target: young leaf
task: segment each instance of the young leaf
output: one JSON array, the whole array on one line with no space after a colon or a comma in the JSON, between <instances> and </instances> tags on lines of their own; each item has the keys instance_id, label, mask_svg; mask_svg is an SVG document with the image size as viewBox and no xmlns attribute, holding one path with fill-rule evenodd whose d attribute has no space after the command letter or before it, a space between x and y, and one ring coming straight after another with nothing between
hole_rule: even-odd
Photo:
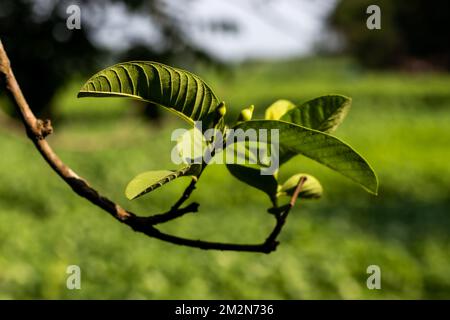
<instances>
[{"instance_id":1,"label":"young leaf","mask_svg":"<svg viewBox=\"0 0 450 320\"><path fill-rule=\"evenodd\" d=\"M309 199L318 198L322 197L323 189L319 181L314 177L308 174L303 173L299 173L292 176L287 180L284 183L278 190L278 196L283 195L287 195L291 196L294 192L300 179L303 177L306 177L306 181L303 184L300 192L298 197Z\"/></svg>"},{"instance_id":2,"label":"young leaf","mask_svg":"<svg viewBox=\"0 0 450 320\"><path fill-rule=\"evenodd\" d=\"M260 169L258 168L240 165L234 164L227 164L227 167L231 174L243 182L260 190L264 192L272 199L274 199L276 195L278 186L277 181L273 175L261 175Z\"/></svg>"},{"instance_id":3,"label":"young leaf","mask_svg":"<svg viewBox=\"0 0 450 320\"><path fill-rule=\"evenodd\" d=\"M265 110L265 119L268 120L278 120L287 112L297 107L296 106L295 104L288 100L286 100L282 99L275 102Z\"/></svg>"},{"instance_id":4,"label":"young leaf","mask_svg":"<svg viewBox=\"0 0 450 320\"><path fill-rule=\"evenodd\" d=\"M99 72L90 78L81 88L78 97L112 97L117 96L128 97L153 103L164 107L175 113L190 123L200 120L205 121L211 121L214 115L213 111L220 102L208 85L197 76L187 71L171 67L160 63L143 61L133 61L114 65Z\"/></svg>"},{"instance_id":5,"label":"young leaf","mask_svg":"<svg viewBox=\"0 0 450 320\"><path fill-rule=\"evenodd\" d=\"M130 181L126 188L125 193L126 197L130 200L133 200L160 187L169 182L179 177L191 175L197 175L201 166L194 164L175 171L176 170L166 170L150 171L142 173L137 176Z\"/></svg>"},{"instance_id":6,"label":"young leaf","mask_svg":"<svg viewBox=\"0 0 450 320\"><path fill-rule=\"evenodd\" d=\"M254 105L252 105L248 107L241 110L240 114L238 117L237 121L239 122L244 121L248 121L252 119L254 109Z\"/></svg>"},{"instance_id":7,"label":"young leaf","mask_svg":"<svg viewBox=\"0 0 450 320\"><path fill-rule=\"evenodd\" d=\"M186 164L195 162L199 163L203 157L205 148L207 147L207 143L203 134L195 125L192 129L188 130L177 138L177 143L175 147L178 152L178 157Z\"/></svg>"},{"instance_id":8,"label":"young leaf","mask_svg":"<svg viewBox=\"0 0 450 320\"><path fill-rule=\"evenodd\" d=\"M368 163L355 151L348 145L337 138L322 132L282 121L266 120L253 120L240 123L234 128L239 128L244 130L253 129L279 129L279 139L278 143L280 160L287 161L290 157L301 154L318 162L338 172L361 185L368 191L375 194L377 193L378 183L375 173ZM268 143L271 143L270 135L268 135Z\"/></svg>"},{"instance_id":9,"label":"young leaf","mask_svg":"<svg viewBox=\"0 0 450 320\"><path fill-rule=\"evenodd\" d=\"M309 128L324 132L330 133L334 131L344 119L350 108L352 99L341 95L326 95L306 102L298 107L292 109L284 114L280 119L280 120L300 125Z\"/></svg>"}]
</instances>

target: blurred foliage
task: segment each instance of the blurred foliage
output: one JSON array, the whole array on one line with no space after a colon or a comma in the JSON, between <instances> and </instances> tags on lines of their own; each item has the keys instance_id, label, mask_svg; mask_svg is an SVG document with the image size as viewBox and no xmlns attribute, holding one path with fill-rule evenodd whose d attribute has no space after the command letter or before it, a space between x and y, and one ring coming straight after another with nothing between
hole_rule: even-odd
<instances>
[{"instance_id":1,"label":"blurred foliage","mask_svg":"<svg viewBox=\"0 0 450 320\"><path fill-rule=\"evenodd\" d=\"M448 124L450 120L449 74L426 73L367 72L347 59L310 59L277 64L254 64L241 66L228 78L207 67L196 72L214 86L219 96L227 97L230 120L235 120L242 108L255 102L254 119L262 118L266 107L282 96L298 104L317 96L329 93L345 94L353 98L353 108L338 134L372 161L381 181L379 197L373 197L331 171L300 156L287 165L280 179L284 181L297 171L310 172L322 182L324 193L321 201L300 201L291 213L277 251L270 255L204 251L171 245L137 234L75 195L50 169L23 134L17 135L0 127L0 142L5 156L0 158L0 298L56 298L221 299L393 298L397 299L450 298L450 214L450 169L446 160L450 157ZM56 97L58 121L54 123L56 134L48 138L63 159L97 188L131 210L144 215L166 210L188 181L176 181L140 200L128 202L122 192L130 176L163 166L170 169L171 131L185 124L175 116L166 118L163 128L149 127L140 117L136 117L137 107L119 99L75 99L83 79L75 81ZM263 239L273 224L273 218L265 210L268 201L265 195L231 177L223 166L209 166L191 199L202 203L199 214L185 216L164 226L164 230L184 236L220 241L256 242ZM80 265L82 274L81 290L66 290L66 267L70 264ZM382 290L368 290L366 268L371 264L380 265Z\"/></svg>"},{"instance_id":2,"label":"blurred foliage","mask_svg":"<svg viewBox=\"0 0 450 320\"><path fill-rule=\"evenodd\" d=\"M12 62L16 76L34 112L41 116L48 116L51 111L51 101L55 94L75 75L90 76L93 71L105 66L113 60L154 60L162 62L169 62L182 56L182 66L196 61L206 61L210 63L218 63L215 59L198 47L186 33L189 28L184 6L178 6L178 11L165 0L135 0L131 1L109 0L90 1L86 0L69 1L11 0L1 0L0 5L0 36ZM151 46L135 41L131 47L124 52L118 53L98 46L93 40L93 33L102 26L102 20L107 17L97 14L105 11L104 9L113 4L124 4L131 15L134 12L147 13L161 39L158 45ZM66 7L77 3L81 9L81 29L67 30L66 25ZM235 32L232 21L221 21L218 17L211 27L217 32ZM154 108L147 108L149 114L155 116Z\"/></svg>"},{"instance_id":3,"label":"blurred foliage","mask_svg":"<svg viewBox=\"0 0 450 320\"><path fill-rule=\"evenodd\" d=\"M426 0L397 1L383 0L340 0L330 19L331 25L339 30L345 37L348 52L356 56L364 65L372 67L381 67L400 66L411 69L450 68L450 43L448 39L448 23L450 19L450 3L446 1L440 1L432 4ZM378 5L381 10L381 30L369 30L366 26L366 21L368 17L366 10L369 5Z\"/></svg>"},{"instance_id":4,"label":"blurred foliage","mask_svg":"<svg viewBox=\"0 0 450 320\"><path fill-rule=\"evenodd\" d=\"M46 108L57 89L67 81L73 73L80 72L94 68L103 52L95 48L88 39L85 28L71 32L65 27L65 20L61 14L65 14L65 7L57 5L47 14L42 15L35 13L33 1L21 0L2 0L0 4L0 38L4 44L14 68L15 74L26 96L32 103L32 107L35 112L40 113ZM59 3L68 6L66 2L62 1Z\"/></svg>"}]
</instances>

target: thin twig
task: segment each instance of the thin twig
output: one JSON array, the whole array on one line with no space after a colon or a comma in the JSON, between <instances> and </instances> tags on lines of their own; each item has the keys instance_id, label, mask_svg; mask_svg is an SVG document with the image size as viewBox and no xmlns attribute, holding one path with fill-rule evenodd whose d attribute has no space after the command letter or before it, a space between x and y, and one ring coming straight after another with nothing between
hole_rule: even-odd
<instances>
[{"instance_id":1,"label":"thin twig","mask_svg":"<svg viewBox=\"0 0 450 320\"><path fill-rule=\"evenodd\" d=\"M171 209L170 211L160 214L153 215L149 217L143 218L146 219L148 224L153 225L159 224L171 221L184 215L188 213L193 213L198 212L199 203L194 202L183 208L181 208Z\"/></svg>"},{"instance_id":2,"label":"thin twig","mask_svg":"<svg viewBox=\"0 0 450 320\"><path fill-rule=\"evenodd\" d=\"M47 163L72 189L75 193L107 212L119 221L129 226L134 230L145 234L150 237L174 244L203 249L269 253L275 250L278 243L276 238L280 232L289 211L295 202L302 185L300 182L291 200L289 209L281 216L270 236L261 244L239 244L212 242L200 240L187 239L164 233L155 228L155 224L169 221L190 212L196 212L199 204L193 203L183 208L179 208L189 197L195 188L196 180L192 181L181 197L174 205L169 212L148 217L140 217L131 212L124 209L119 205L101 194L96 190L84 179L78 175L60 159L45 139L53 130L50 121L37 119L31 110L22 92L11 68L9 60L0 39L0 74L3 78L7 91L20 114L28 136Z\"/></svg>"},{"instance_id":3,"label":"thin twig","mask_svg":"<svg viewBox=\"0 0 450 320\"><path fill-rule=\"evenodd\" d=\"M276 224L273 230L266 240L265 242L268 244L278 245L278 242L276 240L280 233L286 221L288 215L290 211L294 206L297 200L303 186L307 179L304 175L299 180L295 190L290 200L289 204L283 207L279 208L279 212L275 212Z\"/></svg>"},{"instance_id":4,"label":"thin twig","mask_svg":"<svg viewBox=\"0 0 450 320\"><path fill-rule=\"evenodd\" d=\"M172 206L170 211L168 212L172 212L178 210L181 206L190 196L194 190L195 190L197 181L200 176L201 172L200 173L198 176L193 176L191 181L187 188L184 191L182 195L176 203ZM203 172L203 167L202 170Z\"/></svg>"}]
</instances>

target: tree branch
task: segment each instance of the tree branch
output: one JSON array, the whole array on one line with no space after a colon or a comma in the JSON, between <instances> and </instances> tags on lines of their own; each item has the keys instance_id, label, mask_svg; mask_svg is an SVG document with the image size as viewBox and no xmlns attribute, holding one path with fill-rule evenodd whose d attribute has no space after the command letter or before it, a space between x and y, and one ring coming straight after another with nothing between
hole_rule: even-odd
<instances>
[{"instance_id":1,"label":"tree branch","mask_svg":"<svg viewBox=\"0 0 450 320\"><path fill-rule=\"evenodd\" d=\"M131 212L124 209L119 205L101 194L96 190L84 179L78 175L60 159L45 139L53 130L50 120L44 120L37 119L31 110L18 84L11 68L9 60L0 39L0 75L4 81L7 91L21 116L27 135L46 162L72 189L75 193L107 212L114 218L130 227L134 230L145 234L150 237L174 244L203 249L269 253L275 250L278 243L276 239L281 230L289 212L297 198L304 181L300 181L288 207L285 211L277 216L277 223L269 237L262 244L241 244L213 242L183 238L161 232L154 225L172 220L189 212L196 212L199 204L193 203L183 208L179 208L189 197L195 188L196 180L192 181L181 197L168 212L148 217L140 217Z\"/></svg>"}]
</instances>

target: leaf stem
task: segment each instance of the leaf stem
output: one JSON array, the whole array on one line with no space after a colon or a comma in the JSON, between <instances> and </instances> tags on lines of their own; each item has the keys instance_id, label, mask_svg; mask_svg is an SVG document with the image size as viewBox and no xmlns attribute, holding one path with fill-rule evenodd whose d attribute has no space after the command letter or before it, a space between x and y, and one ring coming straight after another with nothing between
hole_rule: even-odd
<instances>
[{"instance_id":1,"label":"leaf stem","mask_svg":"<svg viewBox=\"0 0 450 320\"><path fill-rule=\"evenodd\" d=\"M299 180L299 181L293 194L291 197L290 202L286 205L282 207L278 208L280 210L275 212L276 224L273 230L266 240L266 243L273 243L277 245L278 243L276 240L280 233L285 223L287 218L290 211L294 206L297 200L303 186L307 179L304 175Z\"/></svg>"}]
</instances>

